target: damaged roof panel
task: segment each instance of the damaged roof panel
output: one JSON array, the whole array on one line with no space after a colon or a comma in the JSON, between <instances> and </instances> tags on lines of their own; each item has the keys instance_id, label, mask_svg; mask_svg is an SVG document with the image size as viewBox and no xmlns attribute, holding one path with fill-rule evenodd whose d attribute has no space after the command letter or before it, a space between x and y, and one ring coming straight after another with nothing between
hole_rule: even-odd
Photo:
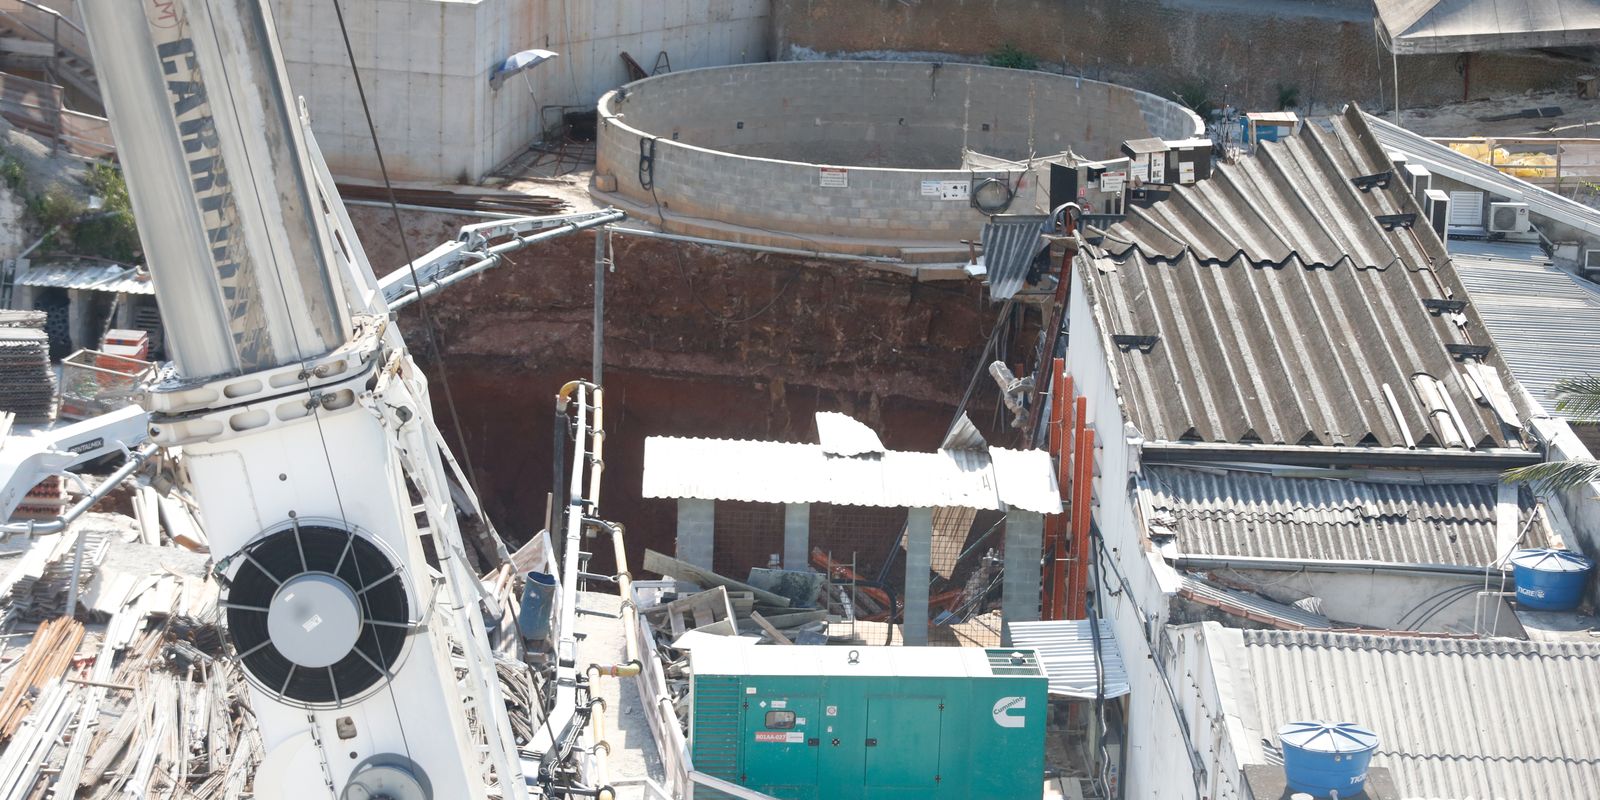
<instances>
[{"instance_id":1,"label":"damaged roof panel","mask_svg":"<svg viewBox=\"0 0 1600 800\"><path fill-rule=\"evenodd\" d=\"M1508 446L1501 421L1466 379L1456 357L1479 358L1490 339L1467 315L1426 304L1467 298L1437 239L1427 229L1385 228L1380 219L1417 212L1398 178L1363 192L1351 179L1391 169L1356 113L1335 119L1332 134L1313 126L1282 143L1264 143L1262 155L1219 166L1213 179L1174 189L1145 208L1135 208L1077 263L1135 425L1148 440L1331 446L1476 448Z\"/></svg>"},{"instance_id":2,"label":"damaged roof panel","mask_svg":"<svg viewBox=\"0 0 1600 800\"><path fill-rule=\"evenodd\" d=\"M1516 530L1525 532L1522 547L1550 547L1550 532L1546 523L1529 524L1535 509L1531 497L1488 476L1478 482L1440 483L1362 481L1343 478L1281 477L1253 471L1146 465L1141 489L1150 512L1150 534L1173 536L1177 552L1184 556L1236 557L1484 566L1500 557L1500 501L1514 497Z\"/></svg>"},{"instance_id":3,"label":"damaged roof panel","mask_svg":"<svg viewBox=\"0 0 1600 800\"><path fill-rule=\"evenodd\" d=\"M676 498L775 503L818 503L897 508L957 507L1003 511L1002 501L1042 513L1060 513L1061 506L1048 456L1039 450L1039 457L991 448L989 452L950 450L927 453L892 451L853 457L827 455L822 445L737 440L699 439L654 436L646 438L642 496L652 498ZM1041 476L1024 476L1023 471L1039 469ZM997 485L1002 479L1013 485L1001 490Z\"/></svg>"},{"instance_id":4,"label":"damaged roof panel","mask_svg":"<svg viewBox=\"0 0 1600 800\"><path fill-rule=\"evenodd\" d=\"M991 301L1011 299L1023 286L1029 270L1039 254L1049 244L1042 235L1049 217L1045 215L998 215L990 218L983 228L981 237L984 263L987 272Z\"/></svg>"}]
</instances>

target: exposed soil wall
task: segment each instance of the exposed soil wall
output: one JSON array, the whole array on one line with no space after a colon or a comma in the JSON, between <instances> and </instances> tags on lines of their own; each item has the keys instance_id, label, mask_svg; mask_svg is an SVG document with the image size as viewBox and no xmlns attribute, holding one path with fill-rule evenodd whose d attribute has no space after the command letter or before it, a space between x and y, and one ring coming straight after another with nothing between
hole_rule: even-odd
<instances>
[{"instance_id":1,"label":"exposed soil wall","mask_svg":"<svg viewBox=\"0 0 1600 800\"><path fill-rule=\"evenodd\" d=\"M628 525L634 559L648 546L671 552L675 514L672 502L640 499L643 441L649 434L814 441L813 412L842 410L875 427L890 448L927 450L937 447L993 324L995 311L976 285L928 284L850 263L817 261L619 236L613 239L616 271L608 274L605 374L607 430L602 506L604 515ZM444 362L486 507L500 530L519 540L540 528L551 480L552 400L562 382L590 375L593 238L581 233L514 255L514 263L444 292L431 305ZM351 208L374 264L390 265L404 262L386 209ZM406 213L406 228L414 255L453 235L462 219ZM413 309L401 316L408 342L436 381L440 374ZM435 412L449 439L454 431L442 388L434 388ZM974 417L982 423L992 414L992 392L981 398ZM607 548L597 548L597 566L603 566Z\"/></svg>"},{"instance_id":2,"label":"exposed soil wall","mask_svg":"<svg viewBox=\"0 0 1600 800\"><path fill-rule=\"evenodd\" d=\"M1297 95L1299 104L1327 108L1353 100L1372 110L1392 107L1391 60L1375 41L1371 2L1358 0L972 0L772 0L774 53L780 58L810 51L834 54L897 52L938 53L982 57L1008 44L1060 70L1170 96L1177 92L1247 109L1277 108L1281 86ZM1399 60L1401 104L1412 107L1539 88L1570 87L1572 76L1594 71L1594 65L1517 53L1473 54L1463 74L1454 55L1404 57Z\"/></svg>"}]
</instances>

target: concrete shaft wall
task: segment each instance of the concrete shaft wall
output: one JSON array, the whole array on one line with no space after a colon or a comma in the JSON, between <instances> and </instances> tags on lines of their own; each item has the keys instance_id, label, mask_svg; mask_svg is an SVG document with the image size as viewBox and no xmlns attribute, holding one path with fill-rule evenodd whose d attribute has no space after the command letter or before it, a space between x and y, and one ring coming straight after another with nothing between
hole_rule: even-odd
<instances>
[{"instance_id":1,"label":"concrete shaft wall","mask_svg":"<svg viewBox=\"0 0 1600 800\"><path fill-rule=\"evenodd\" d=\"M1281 89L1297 94L1299 105L1327 108L1353 100L1372 110L1393 106L1392 63L1375 45L1372 0L1082 0L1070 3L1046 0L773 0L774 51L782 58L821 53L948 53L981 58L1008 44L1071 73L1141 88L1170 98L1175 92L1250 109L1277 108ZM1402 57L1399 61L1401 104L1406 107L1429 106L1453 100L1568 85L1573 75L1593 71L1592 64L1510 52L1476 54L1463 63L1453 55Z\"/></svg>"},{"instance_id":2,"label":"concrete shaft wall","mask_svg":"<svg viewBox=\"0 0 1600 800\"><path fill-rule=\"evenodd\" d=\"M627 51L649 70L664 49L674 70L767 59L769 0L345 0L343 7L354 51L391 176L398 180L442 182L476 181L539 138L541 106L591 107L602 93L629 79L620 53ZM314 131L333 172L340 177L377 178L377 165L332 4L313 0L272 0L287 68L295 91L306 97ZM513 53L532 48L551 49L561 56L492 88L489 80L496 66Z\"/></svg>"},{"instance_id":3,"label":"concrete shaft wall","mask_svg":"<svg viewBox=\"0 0 1600 800\"><path fill-rule=\"evenodd\" d=\"M848 62L793 62L734 69L706 70L645 81L629 87L627 99L612 104L627 126L689 145L755 157L824 164L915 169L955 169L961 166L963 148L1012 160L1073 150L1090 158L1112 157L1123 140L1137 134L1179 138L1193 135L1192 121L1177 104L1122 87L1043 73L955 64L852 61Z\"/></svg>"},{"instance_id":4,"label":"concrete shaft wall","mask_svg":"<svg viewBox=\"0 0 1600 800\"><path fill-rule=\"evenodd\" d=\"M976 233L984 220L963 194L946 198L924 194L926 181L976 182L992 176L1018 180L1004 171L959 170L961 141L982 152L1000 151L1019 157L1072 150L1088 158L1110 158L1125 139L1148 137L1186 138L1200 131L1200 120L1179 105L1123 87L1042 73L953 64L819 61L752 65L702 70L647 79L602 99L596 174L615 176L619 194L654 211L658 201L665 215L715 219L725 224L810 236L950 242ZM874 167L870 162L924 165L911 168ZM734 151L783 155L783 160Z\"/></svg>"}]
</instances>

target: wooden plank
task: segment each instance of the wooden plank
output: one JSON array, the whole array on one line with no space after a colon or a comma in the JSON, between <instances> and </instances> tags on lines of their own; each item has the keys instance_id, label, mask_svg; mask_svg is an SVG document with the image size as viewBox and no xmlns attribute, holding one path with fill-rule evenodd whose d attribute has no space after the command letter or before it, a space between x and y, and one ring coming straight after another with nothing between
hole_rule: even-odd
<instances>
[{"instance_id":1,"label":"wooden plank","mask_svg":"<svg viewBox=\"0 0 1600 800\"><path fill-rule=\"evenodd\" d=\"M719 587L730 590L752 593L756 600L768 605L789 608L791 604L788 599L781 596L717 574L647 548L645 552L644 569L667 577L693 582L708 589Z\"/></svg>"},{"instance_id":2,"label":"wooden plank","mask_svg":"<svg viewBox=\"0 0 1600 800\"><path fill-rule=\"evenodd\" d=\"M774 626L758 612L752 611L750 618L754 621L769 635L778 643L784 645L794 645L792 641Z\"/></svg>"}]
</instances>

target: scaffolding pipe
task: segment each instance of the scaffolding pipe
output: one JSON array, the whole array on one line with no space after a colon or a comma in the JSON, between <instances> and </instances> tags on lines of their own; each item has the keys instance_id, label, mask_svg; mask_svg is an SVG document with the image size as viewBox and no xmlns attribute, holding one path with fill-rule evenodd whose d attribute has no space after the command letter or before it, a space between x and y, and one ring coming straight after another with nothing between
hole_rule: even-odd
<instances>
[{"instance_id":1,"label":"scaffolding pipe","mask_svg":"<svg viewBox=\"0 0 1600 800\"><path fill-rule=\"evenodd\" d=\"M487 256L447 275L440 277L420 287L415 287L389 302L389 309L393 311L434 294L449 286L499 265L504 259L505 254L519 250L529 245L622 220L626 215L620 210L590 219L515 237L510 240L487 248Z\"/></svg>"},{"instance_id":2,"label":"scaffolding pipe","mask_svg":"<svg viewBox=\"0 0 1600 800\"><path fill-rule=\"evenodd\" d=\"M594 251L594 307L592 369L592 381L598 388L602 383L604 321L604 298L605 276L607 257L608 229L602 226L594 231L595 240Z\"/></svg>"},{"instance_id":3,"label":"scaffolding pipe","mask_svg":"<svg viewBox=\"0 0 1600 800\"><path fill-rule=\"evenodd\" d=\"M128 461L110 475L94 490L56 519L45 521L28 521L0 524L0 541L5 541L16 535L35 536L63 533L70 524L101 500L154 455L158 448L153 444L147 444L130 453Z\"/></svg>"}]
</instances>

